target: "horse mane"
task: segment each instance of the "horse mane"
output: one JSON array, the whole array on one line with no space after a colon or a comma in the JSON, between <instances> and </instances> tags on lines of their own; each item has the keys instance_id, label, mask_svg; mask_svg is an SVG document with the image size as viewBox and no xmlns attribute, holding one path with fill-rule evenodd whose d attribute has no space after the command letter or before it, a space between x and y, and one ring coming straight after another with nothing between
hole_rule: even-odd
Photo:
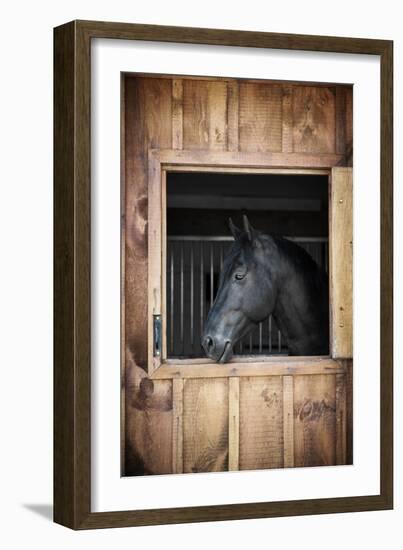
<instances>
[{"instance_id":1,"label":"horse mane","mask_svg":"<svg viewBox=\"0 0 403 550\"><path fill-rule=\"evenodd\" d=\"M279 250L285 258L294 268L303 279L310 290L314 293L320 293L327 292L328 284L328 278L324 269L317 264L317 263L307 251L298 244L283 237L274 236L270 236Z\"/></svg>"}]
</instances>

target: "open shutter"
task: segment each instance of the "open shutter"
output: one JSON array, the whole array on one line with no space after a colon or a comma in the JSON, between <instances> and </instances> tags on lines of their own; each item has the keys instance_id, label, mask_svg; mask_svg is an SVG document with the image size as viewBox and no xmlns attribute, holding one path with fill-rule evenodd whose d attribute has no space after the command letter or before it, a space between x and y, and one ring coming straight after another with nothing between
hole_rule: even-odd
<instances>
[{"instance_id":1,"label":"open shutter","mask_svg":"<svg viewBox=\"0 0 403 550\"><path fill-rule=\"evenodd\" d=\"M332 169L331 175L330 214L330 286L331 308L331 355L334 359L341 358L352 358L353 352L353 191L352 168L338 167Z\"/></svg>"}]
</instances>

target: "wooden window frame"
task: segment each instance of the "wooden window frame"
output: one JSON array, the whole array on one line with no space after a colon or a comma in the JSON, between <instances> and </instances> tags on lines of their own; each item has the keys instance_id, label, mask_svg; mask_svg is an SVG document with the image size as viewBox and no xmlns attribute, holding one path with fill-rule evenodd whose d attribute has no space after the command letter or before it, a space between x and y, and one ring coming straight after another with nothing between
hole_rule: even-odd
<instances>
[{"instance_id":1,"label":"wooden window frame","mask_svg":"<svg viewBox=\"0 0 403 550\"><path fill-rule=\"evenodd\" d=\"M148 285L148 374L154 379L167 379L256 376L303 374L345 374L345 366L336 359L352 357L352 202L352 191L349 187L352 181L352 169L336 166L343 161L342 155L329 154L273 153L257 153L164 149L150 149L149 154L148 255L149 268ZM324 356L286 357L282 358L270 356L236 357L228 364L220 365L207 358L185 359L167 359L166 343L166 176L168 172L191 172L308 175L327 175L329 179L329 254L330 355ZM162 347L160 355L154 356L154 316L160 316L162 323Z\"/></svg>"}]
</instances>

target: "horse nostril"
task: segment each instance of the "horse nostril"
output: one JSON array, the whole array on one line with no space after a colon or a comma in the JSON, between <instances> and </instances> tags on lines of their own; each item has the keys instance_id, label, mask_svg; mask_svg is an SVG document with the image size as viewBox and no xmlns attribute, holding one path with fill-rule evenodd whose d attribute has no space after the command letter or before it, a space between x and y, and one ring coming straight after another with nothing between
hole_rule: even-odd
<instances>
[{"instance_id":1,"label":"horse nostril","mask_svg":"<svg viewBox=\"0 0 403 550\"><path fill-rule=\"evenodd\" d=\"M214 346L214 341L210 336L206 336L203 343L204 344L204 348L207 354L213 350Z\"/></svg>"}]
</instances>

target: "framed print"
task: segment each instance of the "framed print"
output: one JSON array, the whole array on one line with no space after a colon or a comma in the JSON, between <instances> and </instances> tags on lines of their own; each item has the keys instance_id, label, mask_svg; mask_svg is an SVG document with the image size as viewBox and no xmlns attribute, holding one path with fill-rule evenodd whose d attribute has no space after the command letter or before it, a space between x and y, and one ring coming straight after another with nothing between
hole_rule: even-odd
<instances>
[{"instance_id":1,"label":"framed print","mask_svg":"<svg viewBox=\"0 0 403 550\"><path fill-rule=\"evenodd\" d=\"M77 21L55 28L55 465L54 474L55 522L78 529L388 509L393 507L392 364L392 41Z\"/></svg>"}]
</instances>

